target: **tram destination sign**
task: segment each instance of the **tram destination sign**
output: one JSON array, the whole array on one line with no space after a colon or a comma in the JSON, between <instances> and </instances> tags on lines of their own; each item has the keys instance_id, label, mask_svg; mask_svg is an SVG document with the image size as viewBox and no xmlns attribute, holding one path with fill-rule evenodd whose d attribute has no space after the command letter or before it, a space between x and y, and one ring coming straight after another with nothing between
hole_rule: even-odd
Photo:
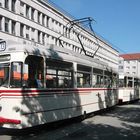
<instances>
[{"instance_id":1,"label":"tram destination sign","mask_svg":"<svg viewBox=\"0 0 140 140\"><path fill-rule=\"evenodd\" d=\"M6 48L6 41L0 41L0 51L4 51Z\"/></svg>"}]
</instances>

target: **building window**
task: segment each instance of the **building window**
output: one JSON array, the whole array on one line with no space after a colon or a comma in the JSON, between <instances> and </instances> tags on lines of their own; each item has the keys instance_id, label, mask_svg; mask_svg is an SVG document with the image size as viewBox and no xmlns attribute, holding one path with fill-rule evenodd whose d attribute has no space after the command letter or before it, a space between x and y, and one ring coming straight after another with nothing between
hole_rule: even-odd
<instances>
[{"instance_id":1,"label":"building window","mask_svg":"<svg viewBox=\"0 0 140 140\"><path fill-rule=\"evenodd\" d=\"M46 26L49 27L49 21L50 17L47 16Z\"/></svg>"},{"instance_id":2,"label":"building window","mask_svg":"<svg viewBox=\"0 0 140 140\"><path fill-rule=\"evenodd\" d=\"M24 25L22 24L20 24L20 36L23 37L24 37Z\"/></svg>"},{"instance_id":3,"label":"building window","mask_svg":"<svg viewBox=\"0 0 140 140\"><path fill-rule=\"evenodd\" d=\"M132 72L134 76L136 73L136 72Z\"/></svg>"},{"instance_id":4,"label":"building window","mask_svg":"<svg viewBox=\"0 0 140 140\"><path fill-rule=\"evenodd\" d=\"M24 3L22 2L20 2L20 15L24 15Z\"/></svg>"},{"instance_id":5,"label":"building window","mask_svg":"<svg viewBox=\"0 0 140 140\"><path fill-rule=\"evenodd\" d=\"M0 8L2 5L2 0L0 0Z\"/></svg>"},{"instance_id":6,"label":"building window","mask_svg":"<svg viewBox=\"0 0 140 140\"><path fill-rule=\"evenodd\" d=\"M119 64L122 64L124 62L121 60L119 60Z\"/></svg>"},{"instance_id":7,"label":"building window","mask_svg":"<svg viewBox=\"0 0 140 140\"><path fill-rule=\"evenodd\" d=\"M52 19L51 28L53 31L54 29L54 21L55 23L54 19Z\"/></svg>"},{"instance_id":8,"label":"building window","mask_svg":"<svg viewBox=\"0 0 140 140\"><path fill-rule=\"evenodd\" d=\"M42 43L45 44L45 33L43 33L42 36Z\"/></svg>"},{"instance_id":9,"label":"building window","mask_svg":"<svg viewBox=\"0 0 140 140\"><path fill-rule=\"evenodd\" d=\"M134 69L136 69L136 66L131 67Z\"/></svg>"},{"instance_id":10,"label":"building window","mask_svg":"<svg viewBox=\"0 0 140 140\"><path fill-rule=\"evenodd\" d=\"M2 30L2 17L0 15L0 30Z\"/></svg>"},{"instance_id":11,"label":"building window","mask_svg":"<svg viewBox=\"0 0 140 140\"><path fill-rule=\"evenodd\" d=\"M57 44L57 38L54 38L55 44L56 46Z\"/></svg>"},{"instance_id":12,"label":"building window","mask_svg":"<svg viewBox=\"0 0 140 140\"><path fill-rule=\"evenodd\" d=\"M16 0L12 0L12 5L11 9L14 13L15 12L15 8Z\"/></svg>"},{"instance_id":13,"label":"building window","mask_svg":"<svg viewBox=\"0 0 140 140\"><path fill-rule=\"evenodd\" d=\"M42 25L45 25L45 15L43 13L42 18Z\"/></svg>"},{"instance_id":14,"label":"building window","mask_svg":"<svg viewBox=\"0 0 140 140\"><path fill-rule=\"evenodd\" d=\"M125 67L128 69L130 69L130 67L128 66Z\"/></svg>"},{"instance_id":15,"label":"building window","mask_svg":"<svg viewBox=\"0 0 140 140\"><path fill-rule=\"evenodd\" d=\"M30 27L28 26L26 26L26 38L29 39L29 31Z\"/></svg>"},{"instance_id":16,"label":"building window","mask_svg":"<svg viewBox=\"0 0 140 140\"><path fill-rule=\"evenodd\" d=\"M50 35L46 34L46 43L49 44L50 39Z\"/></svg>"},{"instance_id":17,"label":"building window","mask_svg":"<svg viewBox=\"0 0 140 140\"><path fill-rule=\"evenodd\" d=\"M41 33L42 32L38 31L38 41L40 44L41 40Z\"/></svg>"},{"instance_id":18,"label":"building window","mask_svg":"<svg viewBox=\"0 0 140 140\"><path fill-rule=\"evenodd\" d=\"M119 69L123 69L123 66L119 66Z\"/></svg>"},{"instance_id":19,"label":"building window","mask_svg":"<svg viewBox=\"0 0 140 140\"><path fill-rule=\"evenodd\" d=\"M31 19L34 20L34 13L35 11L32 7L31 14Z\"/></svg>"},{"instance_id":20,"label":"building window","mask_svg":"<svg viewBox=\"0 0 140 140\"><path fill-rule=\"evenodd\" d=\"M26 6L26 17L29 18L29 6Z\"/></svg>"},{"instance_id":21,"label":"building window","mask_svg":"<svg viewBox=\"0 0 140 140\"><path fill-rule=\"evenodd\" d=\"M32 28L32 32L31 39L33 41L35 41L35 30L36 29Z\"/></svg>"},{"instance_id":22,"label":"building window","mask_svg":"<svg viewBox=\"0 0 140 140\"><path fill-rule=\"evenodd\" d=\"M9 19L7 18L5 18L5 32L9 32Z\"/></svg>"},{"instance_id":23,"label":"building window","mask_svg":"<svg viewBox=\"0 0 140 140\"><path fill-rule=\"evenodd\" d=\"M59 23L58 22L59 26L58 24L59 28L58 33L61 33L61 24Z\"/></svg>"},{"instance_id":24,"label":"building window","mask_svg":"<svg viewBox=\"0 0 140 140\"><path fill-rule=\"evenodd\" d=\"M40 23L40 20L41 14L42 13L38 12L38 23Z\"/></svg>"},{"instance_id":25,"label":"building window","mask_svg":"<svg viewBox=\"0 0 140 140\"><path fill-rule=\"evenodd\" d=\"M15 30L16 22L14 21L12 21L12 34L16 35L14 34L16 33Z\"/></svg>"},{"instance_id":26,"label":"building window","mask_svg":"<svg viewBox=\"0 0 140 140\"><path fill-rule=\"evenodd\" d=\"M5 8L9 9L9 0L5 0Z\"/></svg>"}]
</instances>

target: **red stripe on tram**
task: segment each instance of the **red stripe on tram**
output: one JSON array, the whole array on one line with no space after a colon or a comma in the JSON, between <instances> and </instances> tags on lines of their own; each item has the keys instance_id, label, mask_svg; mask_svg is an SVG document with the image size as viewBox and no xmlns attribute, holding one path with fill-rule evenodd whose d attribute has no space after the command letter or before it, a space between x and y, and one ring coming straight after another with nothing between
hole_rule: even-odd
<instances>
[{"instance_id":1,"label":"red stripe on tram","mask_svg":"<svg viewBox=\"0 0 140 140\"><path fill-rule=\"evenodd\" d=\"M46 95L52 95L54 94L63 95L75 93L80 94L86 94L86 93L88 94L93 91L109 90L115 90L117 89L105 88L81 88L77 89L54 89L50 90L52 89L42 90L35 90L37 89L33 90L35 89L28 90L30 89L24 90L0 90L0 97L5 96L31 96ZM28 94L23 94L23 93L27 93Z\"/></svg>"},{"instance_id":2,"label":"red stripe on tram","mask_svg":"<svg viewBox=\"0 0 140 140\"><path fill-rule=\"evenodd\" d=\"M6 118L2 117L0 117L0 124L21 124L21 120L13 119Z\"/></svg>"}]
</instances>

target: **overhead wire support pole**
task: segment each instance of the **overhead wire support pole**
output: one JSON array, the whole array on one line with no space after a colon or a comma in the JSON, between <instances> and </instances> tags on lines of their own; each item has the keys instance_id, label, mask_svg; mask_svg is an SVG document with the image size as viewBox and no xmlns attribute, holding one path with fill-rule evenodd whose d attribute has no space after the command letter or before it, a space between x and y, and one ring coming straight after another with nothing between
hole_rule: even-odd
<instances>
[{"instance_id":1,"label":"overhead wire support pole","mask_svg":"<svg viewBox=\"0 0 140 140\"><path fill-rule=\"evenodd\" d=\"M86 18L77 19L70 22L72 25L72 23L75 24L83 23L89 21L87 22L96 21L90 17L86 17Z\"/></svg>"},{"instance_id":2,"label":"overhead wire support pole","mask_svg":"<svg viewBox=\"0 0 140 140\"><path fill-rule=\"evenodd\" d=\"M83 52L84 50L85 56L86 54L87 56L86 51L83 45L79 36L79 35L78 33L77 37L82 47Z\"/></svg>"},{"instance_id":3,"label":"overhead wire support pole","mask_svg":"<svg viewBox=\"0 0 140 140\"><path fill-rule=\"evenodd\" d=\"M98 47L94 53L93 56L94 57L99 49L100 46L98 40L94 31L91 25L91 21L89 24L90 29L93 33L97 43Z\"/></svg>"},{"instance_id":4,"label":"overhead wire support pole","mask_svg":"<svg viewBox=\"0 0 140 140\"><path fill-rule=\"evenodd\" d=\"M93 20L94 22L95 20L94 19L90 17L86 17L86 18L77 19L70 22L71 26L73 26L81 23L88 22L89 27L93 34L96 40L98 47L94 53L93 56L87 54L83 44L82 43L80 39L79 35L78 33L77 37L80 43L85 54L86 55L90 57L93 57L93 59L99 49L100 46L97 38L91 24Z\"/></svg>"},{"instance_id":5,"label":"overhead wire support pole","mask_svg":"<svg viewBox=\"0 0 140 140\"><path fill-rule=\"evenodd\" d=\"M58 39L60 44L64 49L63 43L61 41L63 40L59 39L64 35L60 35L57 39Z\"/></svg>"},{"instance_id":6,"label":"overhead wire support pole","mask_svg":"<svg viewBox=\"0 0 140 140\"><path fill-rule=\"evenodd\" d=\"M86 18L77 19L73 20L68 23L67 23L66 27L68 27L70 31L71 29L75 30L74 27L74 25L76 25L82 29L80 26L82 25L83 26L82 24L86 22L88 22L89 27L93 34L96 40L98 47L94 53L95 54L91 55L87 54L87 52L79 36L80 35L80 31L79 34L77 31L77 37L79 41L82 48L82 50L86 56L88 56L94 58L94 57L99 49L100 46L97 38L91 24L93 20L94 22L95 20L93 18L89 17L84 17ZM62 36L61 34L57 39L59 39L60 45L63 47L64 47L62 42L61 41L63 40L60 39L63 35L64 37L64 32Z\"/></svg>"}]
</instances>

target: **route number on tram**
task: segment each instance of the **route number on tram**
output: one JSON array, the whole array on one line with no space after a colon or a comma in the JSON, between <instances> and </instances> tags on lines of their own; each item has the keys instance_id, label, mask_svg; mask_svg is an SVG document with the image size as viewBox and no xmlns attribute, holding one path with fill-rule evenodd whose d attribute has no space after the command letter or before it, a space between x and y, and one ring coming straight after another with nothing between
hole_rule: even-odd
<instances>
[{"instance_id":1,"label":"route number on tram","mask_svg":"<svg viewBox=\"0 0 140 140\"><path fill-rule=\"evenodd\" d=\"M6 48L6 42L4 41L0 41L0 51L4 51Z\"/></svg>"}]
</instances>

